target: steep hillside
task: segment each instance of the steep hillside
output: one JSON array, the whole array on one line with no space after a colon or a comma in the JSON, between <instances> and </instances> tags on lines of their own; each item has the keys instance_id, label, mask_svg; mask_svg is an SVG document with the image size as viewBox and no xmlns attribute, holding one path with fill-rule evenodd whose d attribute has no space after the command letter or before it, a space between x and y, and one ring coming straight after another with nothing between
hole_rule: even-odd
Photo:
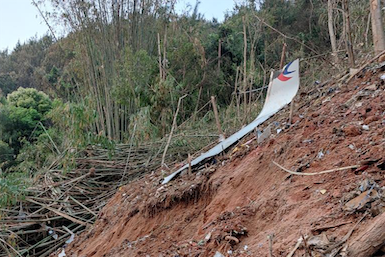
<instances>
[{"instance_id":1,"label":"steep hillside","mask_svg":"<svg viewBox=\"0 0 385 257\"><path fill-rule=\"evenodd\" d=\"M294 249L298 239L306 238L306 244L300 244L293 256L303 256L312 250L314 256L338 256L349 253L350 247L360 233L366 230L385 210L384 193L385 157L385 83L381 77L385 72L385 63L363 70L357 77L347 84L341 78L314 86L303 86L296 100L293 125L287 125L289 108L284 109L265 123L273 130L271 136L259 145L255 135L250 135L224 155L207 163L191 174L186 173L164 186L160 185L162 178L159 171L120 189L100 214L95 226L75 239L65 250L68 256L213 256L217 252L227 256L268 256L271 249L274 256L287 256ZM335 168L344 169L317 175L305 175ZM291 174L274 164L273 161L292 171L302 174Z\"/></svg>"}]
</instances>

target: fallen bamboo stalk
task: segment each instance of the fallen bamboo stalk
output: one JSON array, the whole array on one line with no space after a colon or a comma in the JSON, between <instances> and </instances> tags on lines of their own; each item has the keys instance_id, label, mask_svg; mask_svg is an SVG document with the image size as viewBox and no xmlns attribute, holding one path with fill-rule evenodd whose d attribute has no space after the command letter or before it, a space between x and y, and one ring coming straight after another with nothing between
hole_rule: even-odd
<instances>
[{"instance_id":1,"label":"fallen bamboo stalk","mask_svg":"<svg viewBox=\"0 0 385 257\"><path fill-rule=\"evenodd\" d=\"M346 82L347 85L358 73L359 73L371 63L377 59L382 55L385 54L385 50L383 51L382 52L378 54L363 65L359 68L358 69L355 73L352 74Z\"/></svg>"},{"instance_id":2,"label":"fallen bamboo stalk","mask_svg":"<svg viewBox=\"0 0 385 257\"><path fill-rule=\"evenodd\" d=\"M1 238L0 237L0 241L3 243L15 252L18 256L22 257L22 255L12 246Z\"/></svg>"},{"instance_id":3,"label":"fallen bamboo stalk","mask_svg":"<svg viewBox=\"0 0 385 257\"><path fill-rule=\"evenodd\" d=\"M126 162L123 174L121 179L120 184L122 184L124 178L126 173L129 162L129 161L131 154L132 147L133 143L133 140L135 135L137 123L136 124L135 122L134 127L131 138L130 139L130 146Z\"/></svg>"},{"instance_id":4,"label":"fallen bamboo stalk","mask_svg":"<svg viewBox=\"0 0 385 257\"><path fill-rule=\"evenodd\" d=\"M287 169L282 166L274 161L272 161L273 163L274 164L283 170L289 173L294 175L311 176L318 175L340 171L350 169L354 169L359 167L359 165L348 166L344 167L327 170L321 171L319 172L309 173L295 172Z\"/></svg>"},{"instance_id":5,"label":"fallen bamboo stalk","mask_svg":"<svg viewBox=\"0 0 385 257\"><path fill-rule=\"evenodd\" d=\"M71 199L79 205L83 207L85 209L90 213L96 217L97 217L97 214L81 203L74 198L75 197L70 196Z\"/></svg>"},{"instance_id":6,"label":"fallen bamboo stalk","mask_svg":"<svg viewBox=\"0 0 385 257\"><path fill-rule=\"evenodd\" d=\"M292 257L296 251L300 246L303 241L303 239L301 236L297 241L296 245L295 246L292 250L286 257Z\"/></svg>"},{"instance_id":7,"label":"fallen bamboo stalk","mask_svg":"<svg viewBox=\"0 0 385 257\"><path fill-rule=\"evenodd\" d=\"M84 226L91 225L91 224L81 221L80 220L69 215L60 211L50 207L44 204L38 202L28 198L26 200L36 204L40 205L49 210L57 214L58 215L63 217L75 223L77 223Z\"/></svg>"}]
</instances>

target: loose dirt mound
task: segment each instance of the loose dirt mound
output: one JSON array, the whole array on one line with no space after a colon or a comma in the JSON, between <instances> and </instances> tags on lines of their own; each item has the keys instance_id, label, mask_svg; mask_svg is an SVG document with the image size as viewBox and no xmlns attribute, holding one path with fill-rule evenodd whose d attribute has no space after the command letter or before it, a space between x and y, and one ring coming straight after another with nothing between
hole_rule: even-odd
<instances>
[{"instance_id":1,"label":"loose dirt mound","mask_svg":"<svg viewBox=\"0 0 385 257\"><path fill-rule=\"evenodd\" d=\"M150 175L119 190L100 214L94 227L85 232L64 250L68 256L213 256L217 251L226 256L269 256L269 243L268 236L272 238L272 248L274 256L287 256L299 238L321 235L327 238L327 244L337 247L329 247L318 242L301 247L294 253L301 257L306 251L319 249L320 253L334 250L342 245L345 236L363 215L367 211L365 218L359 225L357 230L362 230L370 223L371 219L385 209L381 200L384 174L385 133L384 118L385 103L384 82L380 78L383 69L377 67L363 72L361 77L348 85L328 84L314 88L303 88L296 109L293 125L284 127L289 113L285 109L264 124L272 124L273 135L258 146L254 134L245 139L246 145L239 144L229 152L191 174L185 174L168 184L161 187L162 176L156 174ZM308 173L352 165L359 165L357 169L348 169L315 176L292 175L273 165L272 160L293 171ZM374 186L378 197L354 204L355 197L365 190L373 190ZM275 133L277 129L283 129L279 134ZM350 241L358 233L354 231Z\"/></svg>"}]
</instances>

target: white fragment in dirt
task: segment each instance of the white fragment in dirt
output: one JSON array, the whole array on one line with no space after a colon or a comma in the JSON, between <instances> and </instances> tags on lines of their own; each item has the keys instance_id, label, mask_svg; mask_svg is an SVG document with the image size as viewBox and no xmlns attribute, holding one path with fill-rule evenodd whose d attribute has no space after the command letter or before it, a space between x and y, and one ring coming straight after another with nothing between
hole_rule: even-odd
<instances>
[{"instance_id":1,"label":"white fragment in dirt","mask_svg":"<svg viewBox=\"0 0 385 257\"><path fill-rule=\"evenodd\" d=\"M352 150L356 149L355 148L354 145L350 144L348 147Z\"/></svg>"},{"instance_id":2,"label":"white fragment in dirt","mask_svg":"<svg viewBox=\"0 0 385 257\"><path fill-rule=\"evenodd\" d=\"M383 74L379 77L383 80L385 80L385 74Z\"/></svg>"},{"instance_id":3,"label":"white fragment in dirt","mask_svg":"<svg viewBox=\"0 0 385 257\"><path fill-rule=\"evenodd\" d=\"M321 102L323 103L330 102L331 101L331 97L328 97Z\"/></svg>"},{"instance_id":4,"label":"white fragment in dirt","mask_svg":"<svg viewBox=\"0 0 385 257\"><path fill-rule=\"evenodd\" d=\"M217 251L213 257L226 257L224 255Z\"/></svg>"},{"instance_id":5,"label":"white fragment in dirt","mask_svg":"<svg viewBox=\"0 0 385 257\"><path fill-rule=\"evenodd\" d=\"M375 91L377 89L377 85L373 84L364 88L366 89L364 90Z\"/></svg>"},{"instance_id":6,"label":"white fragment in dirt","mask_svg":"<svg viewBox=\"0 0 385 257\"><path fill-rule=\"evenodd\" d=\"M66 256L65 251L63 248L62 250L59 254L58 257L65 257Z\"/></svg>"},{"instance_id":7,"label":"white fragment in dirt","mask_svg":"<svg viewBox=\"0 0 385 257\"><path fill-rule=\"evenodd\" d=\"M56 241L58 239L58 235L57 234L53 234L52 236Z\"/></svg>"},{"instance_id":8,"label":"white fragment in dirt","mask_svg":"<svg viewBox=\"0 0 385 257\"><path fill-rule=\"evenodd\" d=\"M258 136L257 142L260 143L261 143L265 140L269 138L270 138L271 134L271 125L269 125L263 132L260 136Z\"/></svg>"},{"instance_id":9,"label":"white fragment in dirt","mask_svg":"<svg viewBox=\"0 0 385 257\"><path fill-rule=\"evenodd\" d=\"M359 108L360 107L364 104L361 102L357 102L355 105L355 107Z\"/></svg>"},{"instance_id":10,"label":"white fragment in dirt","mask_svg":"<svg viewBox=\"0 0 385 257\"><path fill-rule=\"evenodd\" d=\"M364 130L369 130L369 126L367 125L363 125L362 128Z\"/></svg>"},{"instance_id":11,"label":"white fragment in dirt","mask_svg":"<svg viewBox=\"0 0 385 257\"><path fill-rule=\"evenodd\" d=\"M324 152L323 154L322 149L318 154L318 156L317 154L318 159L322 159L324 156Z\"/></svg>"},{"instance_id":12,"label":"white fragment in dirt","mask_svg":"<svg viewBox=\"0 0 385 257\"><path fill-rule=\"evenodd\" d=\"M75 235L73 234L71 234L70 238L65 241L66 244L71 244L69 243L73 242Z\"/></svg>"},{"instance_id":13,"label":"white fragment in dirt","mask_svg":"<svg viewBox=\"0 0 385 257\"><path fill-rule=\"evenodd\" d=\"M51 235L55 232L54 231L50 229L48 232L49 235Z\"/></svg>"},{"instance_id":14,"label":"white fragment in dirt","mask_svg":"<svg viewBox=\"0 0 385 257\"><path fill-rule=\"evenodd\" d=\"M125 197L126 195L126 193L123 193L122 196Z\"/></svg>"},{"instance_id":15,"label":"white fragment in dirt","mask_svg":"<svg viewBox=\"0 0 385 257\"><path fill-rule=\"evenodd\" d=\"M351 68L350 67L349 72L350 76L354 75L358 70L359 69Z\"/></svg>"},{"instance_id":16,"label":"white fragment in dirt","mask_svg":"<svg viewBox=\"0 0 385 257\"><path fill-rule=\"evenodd\" d=\"M157 191L159 191L165 188L163 187L165 186L162 186L158 188Z\"/></svg>"},{"instance_id":17,"label":"white fragment in dirt","mask_svg":"<svg viewBox=\"0 0 385 257\"><path fill-rule=\"evenodd\" d=\"M328 190L322 189L320 191L321 194L325 194L327 191Z\"/></svg>"},{"instance_id":18,"label":"white fragment in dirt","mask_svg":"<svg viewBox=\"0 0 385 257\"><path fill-rule=\"evenodd\" d=\"M231 254L232 256L233 252L232 250L228 250L227 252L230 256Z\"/></svg>"},{"instance_id":19,"label":"white fragment in dirt","mask_svg":"<svg viewBox=\"0 0 385 257\"><path fill-rule=\"evenodd\" d=\"M278 130L277 128L277 134L278 134L283 130L279 128Z\"/></svg>"},{"instance_id":20,"label":"white fragment in dirt","mask_svg":"<svg viewBox=\"0 0 385 257\"><path fill-rule=\"evenodd\" d=\"M209 241L211 237L211 232L209 232L205 237L205 241Z\"/></svg>"},{"instance_id":21,"label":"white fragment in dirt","mask_svg":"<svg viewBox=\"0 0 385 257\"><path fill-rule=\"evenodd\" d=\"M314 236L310 238L307 240L307 244L310 246L314 246L322 248L326 248L329 244L330 246L330 242L328 238L325 233L323 233L320 235Z\"/></svg>"},{"instance_id":22,"label":"white fragment in dirt","mask_svg":"<svg viewBox=\"0 0 385 257\"><path fill-rule=\"evenodd\" d=\"M245 252L246 251L248 250L248 246L246 244L244 247Z\"/></svg>"},{"instance_id":23,"label":"white fragment in dirt","mask_svg":"<svg viewBox=\"0 0 385 257\"><path fill-rule=\"evenodd\" d=\"M200 240L198 243L199 246L204 246L205 245L205 241L204 240Z\"/></svg>"}]
</instances>

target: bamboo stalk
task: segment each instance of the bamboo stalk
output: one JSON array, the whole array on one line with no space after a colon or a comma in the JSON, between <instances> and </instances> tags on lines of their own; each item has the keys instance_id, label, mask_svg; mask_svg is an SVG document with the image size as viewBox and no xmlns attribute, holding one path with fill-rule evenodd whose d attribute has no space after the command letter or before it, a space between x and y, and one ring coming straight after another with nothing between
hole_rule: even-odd
<instances>
[{"instance_id":1,"label":"bamboo stalk","mask_svg":"<svg viewBox=\"0 0 385 257\"><path fill-rule=\"evenodd\" d=\"M242 19L243 25L244 47L244 51L243 56L244 54L243 66L244 64L243 71L243 81L244 99L244 105L243 118L243 122L244 124L246 120L247 110L247 97L246 93L247 89L247 38L246 29L245 18L243 15Z\"/></svg>"},{"instance_id":2,"label":"bamboo stalk","mask_svg":"<svg viewBox=\"0 0 385 257\"><path fill-rule=\"evenodd\" d=\"M225 137L222 130L219 118L219 114L218 113L216 101L214 96L211 96L211 101L214 113L215 118L218 131L219 135L219 141L223 141L225 138Z\"/></svg>"},{"instance_id":3,"label":"bamboo stalk","mask_svg":"<svg viewBox=\"0 0 385 257\"><path fill-rule=\"evenodd\" d=\"M181 102L187 95L187 94L179 98L177 106L177 109L175 113L171 130L168 138L167 143L164 150L162 157L161 166L162 168L165 164L165 157L169 146L171 141L172 136L176 126L177 117L179 110Z\"/></svg>"}]
</instances>

